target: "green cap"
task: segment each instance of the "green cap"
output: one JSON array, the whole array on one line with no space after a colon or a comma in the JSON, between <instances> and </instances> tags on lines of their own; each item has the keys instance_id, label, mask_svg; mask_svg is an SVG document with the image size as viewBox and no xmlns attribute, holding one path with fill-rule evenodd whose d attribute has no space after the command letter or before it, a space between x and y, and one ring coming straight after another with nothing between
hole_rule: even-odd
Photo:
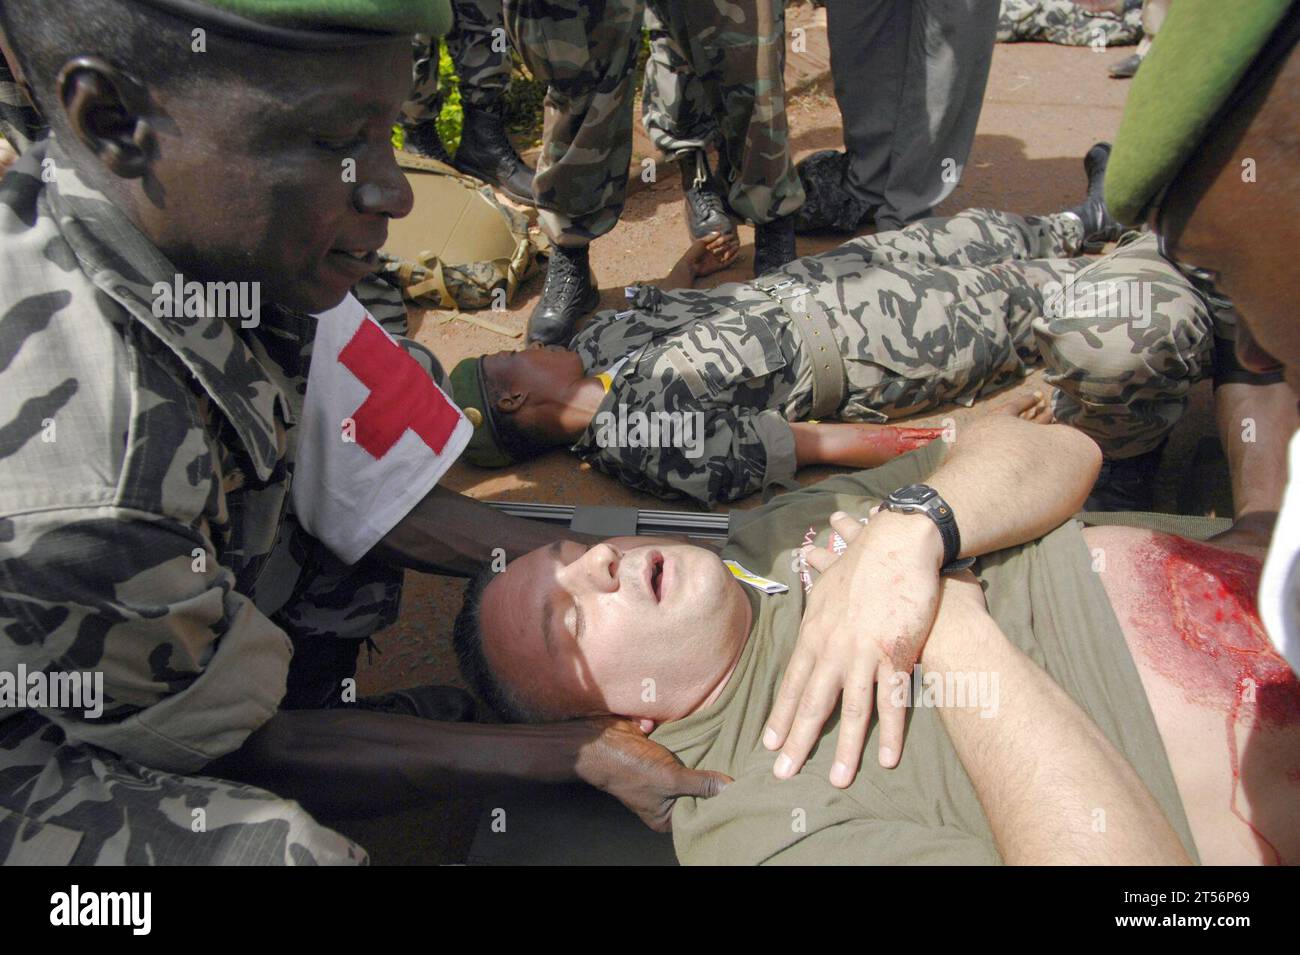
<instances>
[{"instance_id":1,"label":"green cap","mask_svg":"<svg viewBox=\"0 0 1300 955\"><path fill-rule=\"evenodd\" d=\"M498 434L491 404L488 399L484 382L483 357L464 359L456 365L450 376L453 399L474 427L474 431L461 459L480 467L502 467L515 463L516 459L505 448Z\"/></svg>"},{"instance_id":2,"label":"green cap","mask_svg":"<svg viewBox=\"0 0 1300 955\"><path fill-rule=\"evenodd\" d=\"M137 0L180 17L241 38L276 46L295 48L324 48L350 45L394 36L420 34L443 35L451 28L452 18L449 0Z\"/></svg>"},{"instance_id":3,"label":"green cap","mask_svg":"<svg viewBox=\"0 0 1300 955\"><path fill-rule=\"evenodd\" d=\"M1108 166L1105 183L1105 199L1113 216L1123 223L1138 224L1144 219L1149 207L1183 166L1268 40L1293 6L1292 0L1178 0L1172 4L1159 33L1133 81Z\"/></svg>"}]
</instances>

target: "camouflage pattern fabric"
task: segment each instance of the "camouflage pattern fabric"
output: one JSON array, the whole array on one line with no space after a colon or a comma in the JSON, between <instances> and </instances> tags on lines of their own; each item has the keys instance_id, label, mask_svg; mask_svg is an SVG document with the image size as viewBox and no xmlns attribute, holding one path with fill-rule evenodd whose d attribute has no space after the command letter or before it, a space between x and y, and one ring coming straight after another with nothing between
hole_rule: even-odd
<instances>
[{"instance_id":1,"label":"camouflage pattern fabric","mask_svg":"<svg viewBox=\"0 0 1300 955\"><path fill-rule=\"evenodd\" d=\"M0 184L0 666L1 671L102 673L105 709L98 718L56 707L0 711L0 858L23 852L25 833L42 822L81 833L76 862L115 861L123 856L183 859L189 806L211 805L224 833L216 843L193 834L194 859L221 858L226 846L242 861L361 860L365 853L306 818L298 805L246 787L189 777L236 748L283 705L314 705L354 672L359 644L395 619L401 588L401 571L368 559L347 567L299 527L289 504L299 417L309 369L314 319L265 305L254 328L215 314L156 317L152 287L175 280L176 270L103 196L84 184L53 139L35 144ZM405 311L397 289L373 281L357 294L388 329L403 331ZM257 837L252 824L276 819L275 836ZM40 172L47 153L57 175L45 183ZM411 352L434 374L431 356L414 347ZM334 664L320 667L316 650Z\"/></svg>"},{"instance_id":2,"label":"camouflage pattern fabric","mask_svg":"<svg viewBox=\"0 0 1300 955\"><path fill-rule=\"evenodd\" d=\"M1083 226L1072 214L1028 218L989 210L970 210L953 217L924 220L902 230L858 238L830 251L796 260L782 272L810 288L830 317L845 364L847 396L836 417L845 421L883 422L932 411L948 402L970 403L1027 375L1041 358L1048 366L1048 381L1060 388L1053 405L1058 416L1091 434L1111 456L1124 457L1154 447L1172 425L1190 384L1209 373L1213 331L1209 307L1182 277L1153 258L1153 239L1135 243L1100 261L1078 257ZM573 449L580 457L632 486L662 496L686 496L708 506L792 483L796 465L790 421L805 420L811 409L812 370L781 305L751 285L735 283L707 290L666 291L640 286L626 311L599 313L570 344L592 375L628 356L588 429ZM1080 315L1084 287L1134 281L1151 290L1150 322ZM698 456L683 442L666 447L615 435L604 425L635 412L651 416L661 429L699 413Z\"/></svg>"},{"instance_id":3,"label":"camouflage pattern fabric","mask_svg":"<svg viewBox=\"0 0 1300 955\"><path fill-rule=\"evenodd\" d=\"M1121 13L1102 11L1092 13L1070 0L1003 0L998 22L997 42L1043 41L1063 45L1105 47L1137 44L1142 38L1142 0L1126 0Z\"/></svg>"},{"instance_id":4,"label":"camouflage pattern fabric","mask_svg":"<svg viewBox=\"0 0 1300 955\"><path fill-rule=\"evenodd\" d=\"M534 77L547 84L544 112L543 142L534 180L540 224L552 243L576 248L611 230L618 220L626 198L627 175L632 151L632 108L635 91L634 75L641 34L644 0L504 0L504 17L508 35Z\"/></svg>"},{"instance_id":5,"label":"camouflage pattern fabric","mask_svg":"<svg viewBox=\"0 0 1300 955\"><path fill-rule=\"evenodd\" d=\"M504 33L501 0L452 0L453 30L445 38L457 74L462 105L488 110L499 107L511 80L511 60ZM410 127L438 118L446 96L438 82L439 48L437 38L417 34L413 40L413 81L411 94L402 111L402 125Z\"/></svg>"},{"instance_id":6,"label":"camouflage pattern fabric","mask_svg":"<svg viewBox=\"0 0 1300 955\"><path fill-rule=\"evenodd\" d=\"M803 202L803 189L791 159L784 87L785 30L783 0L749 0L726 4L727 16L718 16L719 3L696 0L651 0L645 13L650 45L642 92L642 121L651 142L669 158L685 150L716 146L719 158L717 173L732 211L750 222L765 223L794 212Z\"/></svg>"},{"instance_id":7,"label":"camouflage pattern fabric","mask_svg":"<svg viewBox=\"0 0 1300 955\"><path fill-rule=\"evenodd\" d=\"M505 25L513 43L533 75L547 84L542 150L534 183L542 228L554 244L578 248L614 228L626 199L627 174L632 152L632 106L645 0L505 0ZM784 38L771 42L785 23L777 0L664 0L655 4L654 23L670 25L683 61L688 60L695 77L680 94L669 92L660 74L659 115L666 129L676 129L662 105L669 96L683 96L683 110L705 107L736 111L721 121L721 135L740 212L766 222L776 210L793 209L803 196L789 166L788 133L785 128L783 78L778 67L784 54ZM703 135L693 128L681 136ZM765 156L769 144L779 155ZM690 47L680 41L690 31Z\"/></svg>"},{"instance_id":8,"label":"camouflage pattern fabric","mask_svg":"<svg viewBox=\"0 0 1300 955\"><path fill-rule=\"evenodd\" d=\"M45 128L40 116L32 106L2 57L0 57L0 134L20 155L43 133Z\"/></svg>"}]
</instances>

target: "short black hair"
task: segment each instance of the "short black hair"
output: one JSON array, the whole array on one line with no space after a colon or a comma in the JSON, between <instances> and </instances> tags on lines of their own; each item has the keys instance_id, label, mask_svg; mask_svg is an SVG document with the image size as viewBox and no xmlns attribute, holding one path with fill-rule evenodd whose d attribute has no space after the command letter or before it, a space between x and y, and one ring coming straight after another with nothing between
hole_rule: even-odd
<instances>
[{"instance_id":1,"label":"short black hair","mask_svg":"<svg viewBox=\"0 0 1300 955\"><path fill-rule=\"evenodd\" d=\"M497 403L505 390L495 377L489 373L485 362L483 367L484 396L489 408L495 433L502 449L516 461L526 460L543 455L564 442L546 442L540 435L520 426L515 415L503 413L497 410Z\"/></svg>"},{"instance_id":2,"label":"short black hair","mask_svg":"<svg viewBox=\"0 0 1300 955\"><path fill-rule=\"evenodd\" d=\"M488 663L483 647L480 613L484 593L497 572L489 565L481 569L467 584L461 609L456 618L453 629L453 644L462 676L476 695L506 722L519 723L545 722L546 719L520 702L515 693L501 682Z\"/></svg>"}]
</instances>

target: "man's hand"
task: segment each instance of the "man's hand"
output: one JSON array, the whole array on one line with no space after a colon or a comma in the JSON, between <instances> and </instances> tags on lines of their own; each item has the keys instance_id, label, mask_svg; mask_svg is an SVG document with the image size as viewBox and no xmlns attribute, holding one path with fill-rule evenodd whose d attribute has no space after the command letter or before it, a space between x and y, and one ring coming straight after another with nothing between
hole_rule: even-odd
<instances>
[{"instance_id":1,"label":"man's hand","mask_svg":"<svg viewBox=\"0 0 1300 955\"><path fill-rule=\"evenodd\" d=\"M839 698L843 697L836 753L829 781L839 788L848 787L856 775L865 744L874 697L878 700L881 729L880 765L891 768L897 764L903 741L905 708L894 706L887 691L896 672L910 672L919 656L938 609L943 544L936 526L925 516L888 513L877 514L866 527L842 512L831 516L832 527L849 545L841 556L820 548L805 551L805 559L823 574L812 589L795 649L788 665L762 741L769 750L783 749L773 771L780 778L790 778L800 770ZM883 692L874 694L878 682Z\"/></svg>"},{"instance_id":2,"label":"man's hand","mask_svg":"<svg viewBox=\"0 0 1300 955\"><path fill-rule=\"evenodd\" d=\"M595 738L580 751L576 770L581 779L617 798L653 830L663 832L671 831L671 815L676 799L683 796L709 798L721 792L732 780L721 773L688 769L666 748L650 740L637 724L631 721L612 717L586 721L596 732Z\"/></svg>"},{"instance_id":3,"label":"man's hand","mask_svg":"<svg viewBox=\"0 0 1300 955\"><path fill-rule=\"evenodd\" d=\"M5 140L0 137L0 176L1 178L18 159L18 155L12 146Z\"/></svg>"}]
</instances>

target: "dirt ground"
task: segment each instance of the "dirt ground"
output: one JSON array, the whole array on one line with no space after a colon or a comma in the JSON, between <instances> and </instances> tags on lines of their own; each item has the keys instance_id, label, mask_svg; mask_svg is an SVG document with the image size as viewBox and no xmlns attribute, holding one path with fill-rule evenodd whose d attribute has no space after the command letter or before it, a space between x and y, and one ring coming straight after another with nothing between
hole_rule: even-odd
<instances>
[{"instance_id":1,"label":"dirt ground","mask_svg":"<svg viewBox=\"0 0 1300 955\"><path fill-rule=\"evenodd\" d=\"M1094 142L1114 137L1128 85L1106 77L1106 65L1126 51L1119 49L1102 52L1040 44L998 45L977 134L962 184L937 212L947 214L982 205L1022 213L1054 212L1079 202L1086 186L1080 158ZM376 638L380 652L361 664L359 687L365 693L429 683L460 683L450 648L450 625L459 606L462 581L408 573L401 616L396 626ZM601 308L617 307L625 285L664 277L688 243L677 171L663 166L659 180L632 193L618 228L592 245L592 260L602 291ZM479 498L564 503L666 506L582 465L565 451L559 451L510 471L488 472L458 463L444 484ZM828 79L823 79L793 97L789 109L795 160L821 149L842 147L839 115ZM432 349L448 369L464 357L522 346L522 337L508 338L431 311L412 324L416 339ZM471 837L476 808L470 799L427 810L420 818L428 843L418 854L427 861L461 859ZM1159 505L1173 511L1172 495L1198 442L1213 431L1207 386L1196 391L1189 412L1166 453ZM491 314L492 320L521 332L542 288L540 275L524 286L508 312ZM945 409L916 423L982 414L1014 393L1043 387L1039 371L1017 387L970 409ZM752 228L741 226L742 252L736 267L709 279L715 283L751 278ZM800 255L835 247L844 236L799 237ZM802 470L800 480L810 484L836 472L832 468ZM365 833L356 831L379 861L390 861Z\"/></svg>"}]
</instances>

